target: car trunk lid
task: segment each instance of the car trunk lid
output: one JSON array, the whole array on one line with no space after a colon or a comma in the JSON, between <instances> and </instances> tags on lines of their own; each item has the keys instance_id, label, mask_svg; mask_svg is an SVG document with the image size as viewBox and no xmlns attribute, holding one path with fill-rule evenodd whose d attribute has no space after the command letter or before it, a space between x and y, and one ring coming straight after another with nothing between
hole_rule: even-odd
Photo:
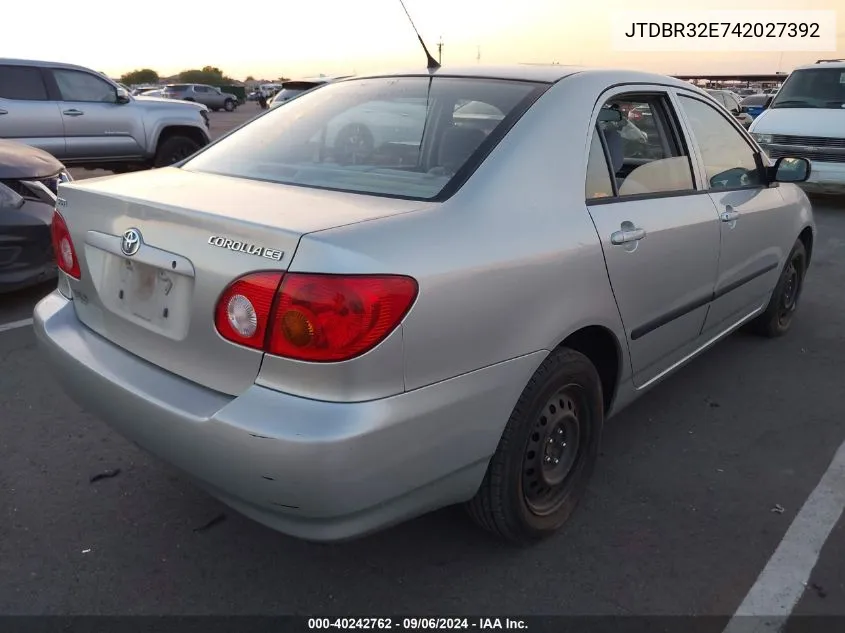
<instances>
[{"instance_id":1,"label":"car trunk lid","mask_svg":"<svg viewBox=\"0 0 845 633\"><path fill-rule=\"evenodd\" d=\"M312 189L166 168L72 183L61 187L58 208L67 221L82 271L82 279L72 283L75 309L80 320L97 333L131 353L165 369L220 392L237 395L254 383L264 353L228 342L215 331L214 312L219 297L233 280L254 271L287 270L302 234L415 210L432 204Z\"/></svg>"}]
</instances>

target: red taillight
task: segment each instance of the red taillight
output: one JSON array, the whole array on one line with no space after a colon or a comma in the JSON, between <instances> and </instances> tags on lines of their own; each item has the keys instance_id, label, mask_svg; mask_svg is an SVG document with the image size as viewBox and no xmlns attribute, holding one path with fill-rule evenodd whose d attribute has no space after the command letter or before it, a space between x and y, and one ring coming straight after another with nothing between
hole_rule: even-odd
<instances>
[{"instance_id":1,"label":"red taillight","mask_svg":"<svg viewBox=\"0 0 845 633\"><path fill-rule=\"evenodd\" d=\"M81 278L81 273L79 263L67 225L61 214L55 209L51 224L51 230L52 244L58 267L64 272L70 276L78 280Z\"/></svg>"},{"instance_id":2,"label":"red taillight","mask_svg":"<svg viewBox=\"0 0 845 633\"><path fill-rule=\"evenodd\" d=\"M259 272L238 279L227 287L217 304L215 315L215 324L218 332L226 339L239 344L263 350L274 298L282 277L282 272Z\"/></svg>"},{"instance_id":3,"label":"red taillight","mask_svg":"<svg viewBox=\"0 0 845 633\"><path fill-rule=\"evenodd\" d=\"M224 293L216 307L216 326L221 335L234 342L256 348L262 348L270 354L311 362L337 362L351 359L368 351L380 343L396 328L415 300L418 290L417 282L410 277L393 275L345 275L288 273L257 273L235 281ZM243 298L237 305L231 303L238 294ZM232 310L238 310L239 317L233 321ZM244 324L239 333L233 323Z\"/></svg>"}]
</instances>

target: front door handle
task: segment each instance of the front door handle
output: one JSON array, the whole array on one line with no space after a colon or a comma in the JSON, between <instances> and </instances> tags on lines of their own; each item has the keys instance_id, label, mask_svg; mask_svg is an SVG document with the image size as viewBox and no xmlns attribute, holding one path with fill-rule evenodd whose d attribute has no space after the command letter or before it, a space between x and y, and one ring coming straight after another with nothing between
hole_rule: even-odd
<instances>
[{"instance_id":1,"label":"front door handle","mask_svg":"<svg viewBox=\"0 0 845 633\"><path fill-rule=\"evenodd\" d=\"M615 245L619 245L627 243L637 242L646 237L646 231L641 228L632 228L630 229L620 230L611 234L611 243Z\"/></svg>"},{"instance_id":2,"label":"front door handle","mask_svg":"<svg viewBox=\"0 0 845 633\"><path fill-rule=\"evenodd\" d=\"M8 111L0 108L0 115L3 115L8 114Z\"/></svg>"},{"instance_id":3,"label":"front door handle","mask_svg":"<svg viewBox=\"0 0 845 633\"><path fill-rule=\"evenodd\" d=\"M65 110L64 109L63 114L67 116L71 116L75 117L77 116L81 116L85 113L77 109L68 109L70 110Z\"/></svg>"},{"instance_id":4,"label":"front door handle","mask_svg":"<svg viewBox=\"0 0 845 633\"><path fill-rule=\"evenodd\" d=\"M733 222L738 219L740 213L732 209L728 209L722 213L720 217L721 221L726 223Z\"/></svg>"}]
</instances>

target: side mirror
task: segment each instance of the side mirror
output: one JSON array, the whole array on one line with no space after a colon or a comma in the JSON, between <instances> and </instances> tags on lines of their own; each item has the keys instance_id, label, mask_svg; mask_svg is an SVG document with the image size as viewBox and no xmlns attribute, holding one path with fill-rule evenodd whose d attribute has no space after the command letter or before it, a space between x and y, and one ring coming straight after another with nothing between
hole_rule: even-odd
<instances>
[{"instance_id":1,"label":"side mirror","mask_svg":"<svg viewBox=\"0 0 845 633\"><path fill-rule=\"evenodd\" d=\"M116 103L121 104L125 104L131 101L128 91L123 88L118 87L116 90Z\"/></svg>"},{"instance_id":2,"label":"side mirror","mask_svg":"<svg viewBox=\"0 0 845 633\"><path fill-rule=\"evenodd\" d=\"M763 105L763 110L765 110L769 108L774 98L774 95L768 95Z\"/></svg>"},{"instance_id":3,"label":"side mirror","mask_svg":"<svg viewBox=\"0 0 845 633\"><path fill-rule=\"evenodd\" d=\"M780 157L776 161L774 166L769 168L770 172L770 182L776 182L795 183L807 181L811 173L811 164L808 159L801 157Z\"/></svg>"}]
</instances>

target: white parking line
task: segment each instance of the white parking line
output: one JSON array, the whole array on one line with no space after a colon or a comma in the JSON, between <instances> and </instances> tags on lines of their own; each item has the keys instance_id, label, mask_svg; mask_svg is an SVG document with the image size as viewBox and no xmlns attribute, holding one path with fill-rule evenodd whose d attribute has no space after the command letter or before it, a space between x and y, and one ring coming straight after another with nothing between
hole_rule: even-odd
<instances>
[{"instance_id":1,"label":"white parking line","mask_svg":"<svg viewBox=\"0 0 845 633\"><path fill-rule=\"evenodd\" d=\"M839 520L845 507L845 442L839 448L826 472L797 515L779 545L723 633L773 633L781 630L803 594L827 538Z\"/></svg>"},{"instance_id":2,"label":"white parking line","mask_svg":"<svg viewBox=\"0 0 845 633\"><path fill-rule=\"evenodd\" d=\"M33 324L33 318L1 324L0 325L0 332L2 332L19 328L29 326Z\"/></svg>"}]
</instances>

